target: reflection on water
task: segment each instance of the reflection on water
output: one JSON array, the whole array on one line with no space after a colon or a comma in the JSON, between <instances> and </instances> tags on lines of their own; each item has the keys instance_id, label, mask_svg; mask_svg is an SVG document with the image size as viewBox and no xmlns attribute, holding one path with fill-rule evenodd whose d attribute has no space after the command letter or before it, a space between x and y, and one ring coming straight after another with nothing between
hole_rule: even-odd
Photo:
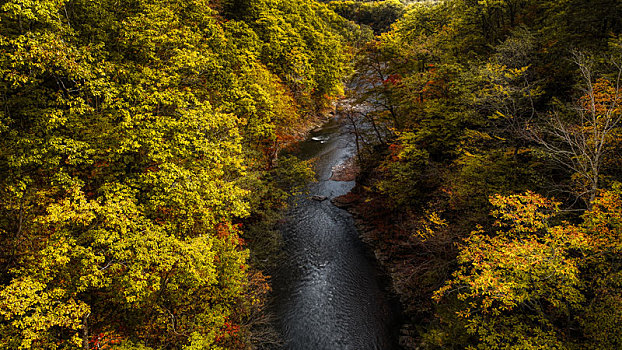
<instances>
[{"instance_id":1,"label":"reflection on water","mask_svg":"<svg viewBox=\"0 0 622 350\"><path fill-rule=\"evenodd\" d=\"M277 309L285 342L285 349L299 350L380 349L392 349L389 329L390 309L378 284L376 268L365 253L365 249L359 239L351 216L328 201L317 201L309 198L314 195L332 198L345 194L353 188L354 182L329 181L332 168L353 156L356 149L351 133L336 121L331 121L300 144L298 156L305 159L314 159L318 182L311 185L310 193L297 198L282 229L285 242L286 257L281 266L274 283L277 300Z\"/></svg>"}]
</instances>

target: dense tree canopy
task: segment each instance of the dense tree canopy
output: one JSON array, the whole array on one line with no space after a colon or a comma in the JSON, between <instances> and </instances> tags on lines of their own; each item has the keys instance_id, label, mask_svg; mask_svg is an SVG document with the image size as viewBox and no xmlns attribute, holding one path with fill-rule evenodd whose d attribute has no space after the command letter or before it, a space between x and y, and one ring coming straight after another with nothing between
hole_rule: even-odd
<instances>
[{"instance_id":1,"label":"dense tree canopy","mask_svg":"<svg viewBox=\"0 0 622 350\"><path fill-rule=\"evenodd\" d=\"M309 172L296 162L275 163L276 152L295 137L343 89L341 80L348 70L345 35L356 26L342 27L345 21L319 3L303 1L247 1L244 8L226 2L188 1L13 1L3 2L0 12L0 214L0 347L4 349L135 348L206 349L244 347L248 339L241 336L240 323L252 304L246 297L250 288L265 288L259 273L249 273L249 253L241 239L260 240L239 227L243 217L250 223L271 219L254 204L266 200L265 207L275 211L297 180L285 185L272 180L274 172L304 179Z\"/></svg>"},{"instance_id":2,"label":"dense tree canopy","mask_svg":"<svg viewBox=\"0 0 622 350\"><path fill-rule=\"evenodd\" d=\"M357 54L352 96L364 111L361 122L384 132L382 141L372 132L361 135L369 150L361 191L365 198L358 209L373 216L377 230L364 235L392 275L393 288L399 295L409 320L402 327L401 344L408 348L478 348L485 349L586 348L605 349L619 347L619 326L614 326L604 310L615 305L619 292L618 254L609 249L615 246L619 195L622 119L620 112L621 25L622 9L619 1L561 1L513 0L487 1L450 0L412 4L389 32L379 35ZM603 336L605 328L612 336Z\"/></svg>"},{"instance_id":3,"label":"dense tree canopy","mask_svg":"<svg viewBox=\"0 0 622 350\"><path fill-rule=\"evenodd\" d=\"M264 315L270 283L265 270L274 267L280 241L276 226L288 198L314 177L308 164L280 152L301 137L336 99L347 93L349 106L341 112L353 126L363 174L359 178L360 206L376 229L362 234L390 275L392 288L405 310L399 341L405 348L538 349L609 349L621 347L622 253L622 114L621 110L622 44L622 2L613 0L486 0L402 1L213 0L92 1L84 0L5 0L0 6L0 349L239 349L279 343Z\"/></svg>"}]
</instances>

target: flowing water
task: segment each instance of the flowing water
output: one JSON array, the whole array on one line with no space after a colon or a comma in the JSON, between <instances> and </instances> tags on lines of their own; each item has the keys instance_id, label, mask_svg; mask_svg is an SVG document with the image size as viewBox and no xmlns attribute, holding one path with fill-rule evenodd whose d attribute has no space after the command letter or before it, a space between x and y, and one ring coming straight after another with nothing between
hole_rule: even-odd
<instances>
[{"instance_id":1,"label":"flowing water","mask_svg":"<svg viewBox=\"0 0 622 350\"><path fill-rule=\"evenodd\" d=\"M285 242L286 257L282 263L275 279L276 307L285 341L284 349L300 350L379 349L393 349L391 326L391 309L383 292L380 287L378 269L358 236L353 220L349 213L334 206L329 199L348 193L353 188L354 181L330 181L333 166L343 163L356 154L354 137L346 125L333 120L320 129L312 133L307 141L302 142L296 155L301 158L314 160L318 181L310 186L309 193L298 197L288 214L282 230ZM320 201L311 199L313 195L326 196L329 200Z\"/></svg>"}]
</instances>

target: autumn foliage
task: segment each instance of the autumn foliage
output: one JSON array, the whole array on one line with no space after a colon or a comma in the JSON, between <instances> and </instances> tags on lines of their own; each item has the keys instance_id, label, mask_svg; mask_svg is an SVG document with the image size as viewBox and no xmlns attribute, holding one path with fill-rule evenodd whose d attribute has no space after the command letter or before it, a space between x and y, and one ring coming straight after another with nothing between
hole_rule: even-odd
<instances>
[{"instance_id":1,"label":"autumn foliage","mask_svg":"<svg viewBox=\"0 0 622 350\"><path fill-rule=\"evenodd\" d=\"M263 238L254 227L273 224L287 197L308 178L309 168L294 159L277 163L276 156L284 144L298 139L300 130L310 124L342 88L341 78L348 72L344 20L319 3L302 1L247 1L244 8L230 6L236 1L44 1L3 1L0 10L0 349L215 349L249 348L253 340L250 313L261 314L269 285L253 257L277 248L258 244ZM278 183L273 175L293 168L290 184Z\"/></svg>"},{"instance_id":2,"label":"autumn foliage","mask_svg":"<svg viewBox=\"0 0 622 350\"><path fill-rule=\"evenodd\" d=\"M373 132L360 132L363 145L362 170L353 206L356 214L369 219L362 235L391 277L392 287L402 304L405 315L399 343L407 349L607 349L620 347L620 327L613 320L621 316L617 311L620 292L617 245L621 149L622 6L616 1L548 1L515 0L481 1L452 0L411 4L399 20L360 50L353 82L353 99L361 111L360 129L380 130L380 138Z\"/></svg>"}]
</instances>

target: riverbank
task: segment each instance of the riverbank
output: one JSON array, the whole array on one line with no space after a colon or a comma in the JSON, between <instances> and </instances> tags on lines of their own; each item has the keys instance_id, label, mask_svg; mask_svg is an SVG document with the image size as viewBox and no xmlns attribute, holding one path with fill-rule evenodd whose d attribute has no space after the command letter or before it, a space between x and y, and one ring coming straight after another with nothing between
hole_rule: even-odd
<instances>
[{"instance_id":1,"label":"riverbank","mask_svg":"<svg viewBox=\"0 0 622 350\"><path fill-rule=\"evenodd\" d=\"M416 349L420 341L418 329L431 321L430 316L434 306L431 299L434 288L426 279L432 274L439 271L434 265L435 261L424 246L407 227L406 223L416 220L413 213L396 210L390 200L376 191L374 185L382 176L378 169L377 161L367 159L367 162L361 165L363 169L356 175L356 184L350 192L331 200L334 205L347 211L352 215L360 238L368 248L380 267L382 283L386 294L395 304L397 319L395 332L399 342L399 347L405 349ZM376 159L383 159L383 150L376 150Z\"/></svg>"}]
</instances>

